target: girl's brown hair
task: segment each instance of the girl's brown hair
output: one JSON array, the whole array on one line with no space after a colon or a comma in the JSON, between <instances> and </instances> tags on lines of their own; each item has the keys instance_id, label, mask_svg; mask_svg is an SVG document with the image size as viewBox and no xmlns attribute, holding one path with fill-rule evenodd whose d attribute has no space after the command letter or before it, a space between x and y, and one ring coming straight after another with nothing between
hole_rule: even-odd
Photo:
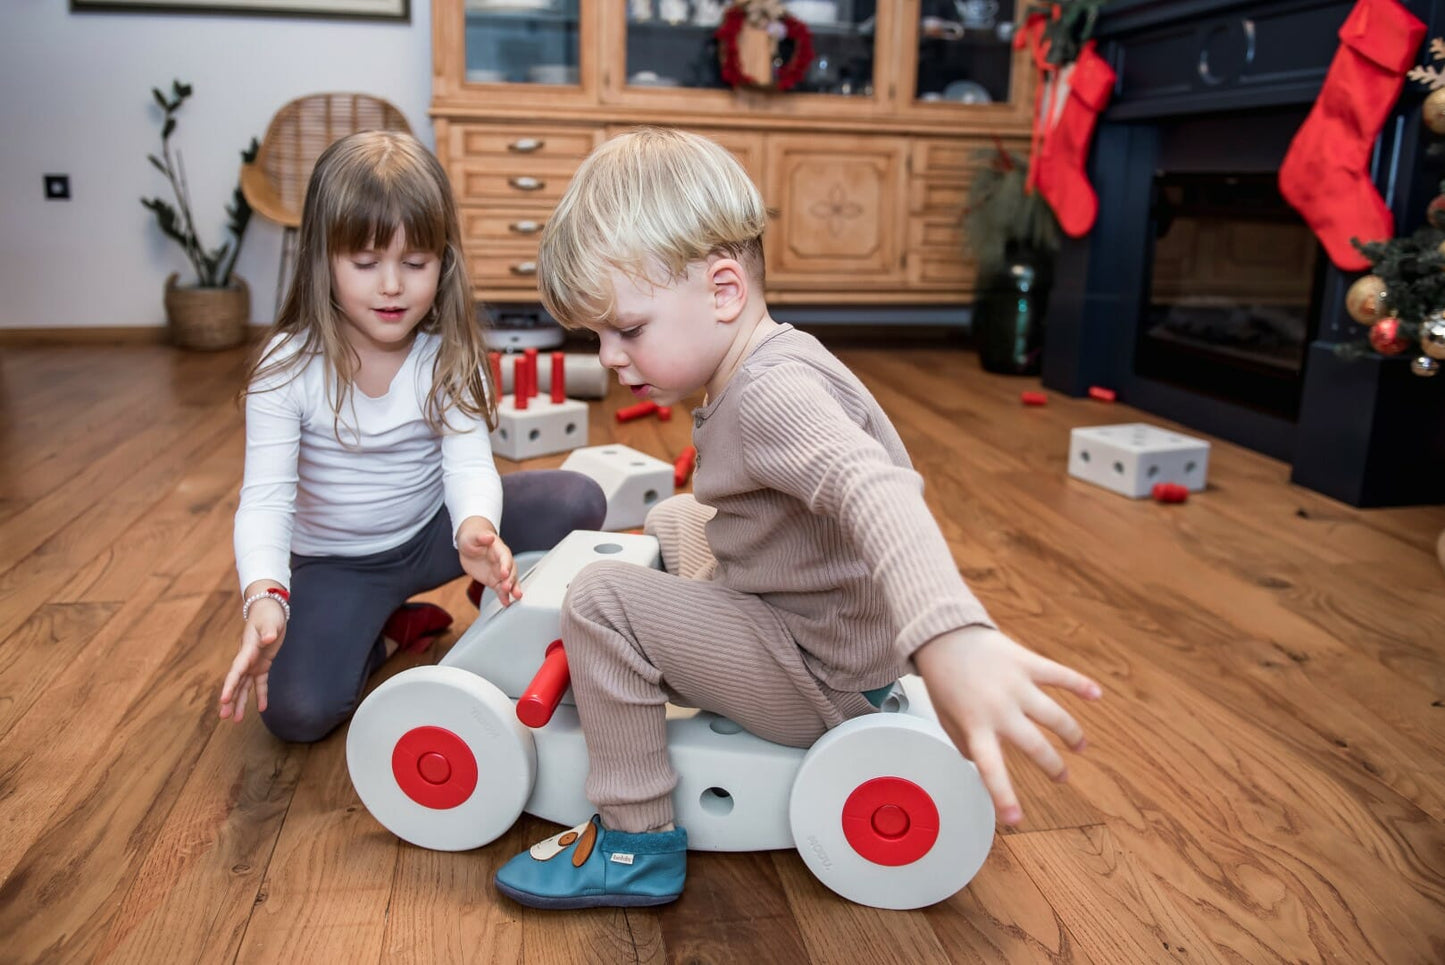
<instances>
[{"instance_id":1,"label":"girl's brown hair","mask_svg":"<svg viewBox=\"0 0 1445 965\"><path fill-rule=\"evenodd\" d=\"M396 132L370 131L350 135L332 144L319 156L309 181L300 228L296 272L279 315L249 367L246 392L259 380L296 371L318 352L327 362L328 394L339 424L341 409L352 395L359 358L343 334L343 316L332 290L331 257L386 245L401 230L410 249L431 252L442 261L433 308L416 330L441 336L425 411L427 424L440 434L446 427L446 413L453 408L496 428L496 387L492 382L481 324L474 306L463 253L457 208L445 171L434 155L412 136Z\"/></svg>"}]
</instances>

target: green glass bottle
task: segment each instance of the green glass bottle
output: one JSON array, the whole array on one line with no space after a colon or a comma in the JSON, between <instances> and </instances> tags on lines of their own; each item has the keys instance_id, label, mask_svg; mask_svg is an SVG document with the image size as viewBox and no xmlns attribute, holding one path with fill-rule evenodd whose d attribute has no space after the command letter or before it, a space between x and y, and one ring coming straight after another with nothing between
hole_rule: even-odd
<instances>
[{"instance_id":1,"label":"green glass bottle","mask_svg":"<svg viewBox=\"0 0 1445 965\"><path fill-rule=\"evenodd\" d=\"M1025 249L1009 250L1002 268L983 281L973 312L973 334L982 367L987 371L1006 374L1033 375L1040 372L1044 339L1044 323L1050 286L1050 258Z\"/></svg>"}]
</instances>

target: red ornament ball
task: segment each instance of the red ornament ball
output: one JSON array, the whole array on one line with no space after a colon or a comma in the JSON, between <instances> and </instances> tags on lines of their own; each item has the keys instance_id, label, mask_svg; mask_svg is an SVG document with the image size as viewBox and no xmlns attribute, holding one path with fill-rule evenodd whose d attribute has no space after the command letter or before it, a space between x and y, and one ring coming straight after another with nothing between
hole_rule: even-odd
<instances>
[{"instance_id":1,"label":"red ornament ball","mask_svg":"<svg viewBox=\"0 0 1445 965\"><path fill-rule=\"evenodd\" d=\"M1409 340L1404 337L1400 330L1400 323L1398 318L1390 317L1378 321L1373 324L1369 333L1369 341L1374 350L1382 355L1395 355L1403 352L1411 346Z\"/></svg>"},{"instance_id":2,"label":"red ornament ball","mask_svg":"<svg viewBox=\"0 0 1445 965\"><path fill-rule=\"evenodd\" d=\"M1439 229L1445 229L1445 194L1438 195L1429 202L1426 212L1428 221L1432 227Z\"/></svg>"}]
</instances>

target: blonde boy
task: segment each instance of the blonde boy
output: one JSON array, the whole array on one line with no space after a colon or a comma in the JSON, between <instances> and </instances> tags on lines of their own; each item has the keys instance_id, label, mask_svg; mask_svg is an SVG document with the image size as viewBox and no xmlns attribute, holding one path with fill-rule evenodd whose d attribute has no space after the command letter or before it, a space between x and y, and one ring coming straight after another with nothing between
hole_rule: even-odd
<instances>
[{"instance_id":1,"label":"blonde boy","mask_svg":"<svg viewBox=\"0 0 1445 965\"><path fill-rule=\"evenodd\" d=\"M497 873L498 888L521 903L542 907L659 904L679 897L685 876L686 830L674 827L670 796L676 781L665 743L665 702L714 710L771 741L805 747L845 719L867 713L899 676L915 668L924 677L945 730L978 767L1003 822L1017 824L1022 815L1004 766L999 739L1011 740L1056 780L1066 777L1065 764L1039 728L1042 724L1076 751L1084 746L1081 728L1040 686L1059 686L1091 700L1101 694L1097 682L1022 647L999 632L960 576L898 435L868 390L813 337L771 319L763 296L765 211L758 192L732 156L705 137L646 128L610 140L586 159L547 225L538 262L544 305L566 325L596 333L600 358L636 396L669 405L705 389L705 402L693 414L698 461L693 494L668 499L649 514L646 529L660 540L666 573L624 564L594 563L573 581L564 604L562 631L590 759L586 793L600 813L583 827L517 856ZM573 860L546 860L562 848Z\"/></svg>"}]
</instances>

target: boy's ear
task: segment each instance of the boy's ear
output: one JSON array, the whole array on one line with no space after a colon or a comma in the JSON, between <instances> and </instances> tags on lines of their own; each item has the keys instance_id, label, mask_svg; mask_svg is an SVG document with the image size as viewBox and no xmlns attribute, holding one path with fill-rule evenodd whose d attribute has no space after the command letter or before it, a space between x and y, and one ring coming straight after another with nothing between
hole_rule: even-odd
<instances>
[{"instance_id":1,"label":"boy's ear","mask_svg":"<svg viewBox=\"0 0 1445 965\"><path fill-rule=\"evenodd\" d=\"M708 266L708 277L718 319L724 322L733 322L742 312L748 299L748 281L746 273L740 263L735 259L723 257L713 262Z\"/></svg>"}]
</instances>

